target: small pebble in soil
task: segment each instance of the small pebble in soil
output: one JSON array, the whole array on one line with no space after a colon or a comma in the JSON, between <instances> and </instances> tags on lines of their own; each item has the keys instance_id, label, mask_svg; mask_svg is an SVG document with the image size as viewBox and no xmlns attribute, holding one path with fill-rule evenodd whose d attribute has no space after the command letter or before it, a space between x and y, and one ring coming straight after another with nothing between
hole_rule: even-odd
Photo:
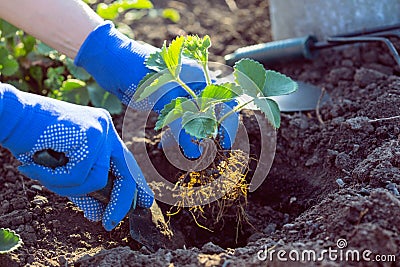
<instances>
[{"instance_id":1,"label":"small pebble in soil","mask_svg":"<svg viewBox=\"0 0 400 267\"><path fill-rule=\"evenodd\" d=\"M337 180L336 178L336 183L337 183L340 188L341 186L341 188L345 186L345 184L343 180L344 179L339 178Z\"/></svg>"},{"instance_id":2,"label":"small pebble in soil","mask_svg":"<svg viewBox=\"0 0 400 267\"><path fill-rule=\"evenodd\" d=\"M289 223L286 224L282 226L284 227L281 227L285 230L290 230L294 228L295 226L295 224Z\"/></svg>"},{"instance_id":3,"label":"small pebble in soil","mask_svg":"<svg viewBox=\"0 0 400 267\"><path fill-rule=\"evenodd\" d=\"M315 154L305 162L305 166L309 167L311 166L318 165L320 163L321 159L322 158L318 155L320 154Z\"/></svg>"},{"instance_id":4,"label":"small pebble in soil","mask_svg":"<svg viewBox=\"0 0 400 267\"><path fill-rule=\"evenodd\" d=\"M239 247L241 248L236 248L234 254L236 256L244 255L248 255L253 253L255 252L255 248L249 247Z\"/></svg>"},{"instance_id":5,"label":"small pebble in soil","mask_svg":"<svg viewBox=\"0 0 400 267\"><path fill-rule=\"evenodd\" d=\"M285 245L285 243L283 239L281 239L275 244L281 246Z\"/></svg>"},{"instance_id":6,"label":"small pebble in soil","mask_svg":"<svg viewBox=\"0 0 400 267\"><path fill-rule=\"evenodd\" d=\"M60 265L61 266L67 266L67 261L65 257L64 256L60 256L58 257L58 261Z\"/></svg>"},{"instance_id":7,"label":"small pebble in soil","mask_svg":"<svg viewBox=\"0 0 400 267\"><path fill-rule=\"evenodd\" d=\"M204 244L201 250L202 250L203 253L210 254L216 254L223 253L224 251L224 249L217 245L211 242L207 242L209 243Z\"/></svg>"},{"instance_id":8,"label":"small pebble in soil","mask_svg":"<svg viewBox=\"0 0 400 267\"><path fill-rule=\"evenodd\" d=\"M146 246L142 246L139 251L140 253L146 255L150 255L151 253L151 252Z\"/></svg>"},{"instance_id":9,"label":"small pebble in soil","mask_svg":"<svg viewBox=\"0 0 400 267\"><path fill-rule=\"evenodd\" d=\"M42 189L43 191L42 186L38 185L33 185L32 184L31 189L38 191L42 191Z\"/></svg>"},{"instance_id":10,"label":"small pebble in soil","mask_svg":"<svg viewBox=\"0 0 400 267\"><path fill-rule=\"evenodd\" d=\"M0 209L0 213L3 214L7 213L9 211L10 205L9 201L7 200L3 200L5 201L2 201Z\"/></svg>"},{"instance_id":11,"label":"small pebble in soil","mask_svg":"<svg viewBox=\"0 0 400 267\"><path fill-rule=\"evenodd\" d=\"M289 222L290 218L290 215L286 213L284 215L283 222L284 224Z\"/></svg>"},{"instance_id":12,"label":"small pebble in soil","mask_svg":"<svg viewBox=\"0 0 400 267\"><path fill-rule=\"evenodd\" d=\"M263 229L263 233L268 235L273 233L276 229L277 225L274 223L270 223Z\"/></svg>"},{"instance_id":13,"label":"small pebble in soil","mask_svg":"<svg viewBox=\"0 0 400 267\"><path fill-rule=\"evenodd\" d=\"M355 153L359 151L360 147L360 145L359 144L355 144L354 143L352 152Z\"/></svg>"},{"instance_id":14,"label":"small pebble in soil","mask_svg":"<svg viewBox=\"0 0 400 267\"><path fill-rule=\"evenodd\" d=\"M362 116L358 117L352 118L346 120L345 123L345 124L349 126L350 129L355 130L363 130L368 132L372 132L374 129L372 125L370 123L370 119L367 117Z\"/></svg>"},{"instance_id":15,"label":"small pebble in soil","mask_svg":"<svg viewBox=\"0 0 400 267\"><path fill-rule=\"evenodd\" d=\"M386 185L386 189L390 191L393 195L398 196L400 195L399 190L398 192L397 185L394 183L389 183Z\"/></svg>"},{"instance_id":16,"label":"small pebble in soil","mask_svg":"<svg viewBox=\"0 0 400 267\"><path fill-rule=\"evenodd\" d=\"M363 196L369 196L370 194L369 190L368 190L365 188L361 188L359 192L358 193Z\"/></svg>"}]
</instances>

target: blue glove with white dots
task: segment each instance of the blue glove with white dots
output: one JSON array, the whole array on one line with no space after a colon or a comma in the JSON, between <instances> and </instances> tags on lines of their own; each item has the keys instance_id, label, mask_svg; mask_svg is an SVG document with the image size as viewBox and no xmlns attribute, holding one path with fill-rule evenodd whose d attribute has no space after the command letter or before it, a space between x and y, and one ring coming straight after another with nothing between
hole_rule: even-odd
<instances>
[{"instance_id":1,"label":"blue glove with white dots","mask_svg":"<svg viewBox=\"0 0 400 267\"><path fill-rule=\"evenodd\" d=\"M86 39L80 49L74 61L76 65L82 67L90 73L99 84L106 90L114 94L125 104L139 110L154 110L159 113L166 104L178 97L184 97L188 95L186 91L177 84L172 82L166 85L155 94L144 100L138 103L130 102L133 96L139 83L145 75L151 71L145 65L146 58L157 50L156 48L147 44L141 44L130 39L116 30L111 22L107 22L97 27ZM181 79L190 86L194 92L199 93L206 85L204 74L200 66L196 64L193 60L183 59L182 66ZM180 119L170 125L171 131L174 137L178 142L186 157L191 158L198 158L201 154L199 147L194 141L192 137L185 132L182 128ZM234 113L225 120L220 129L219 134L221 141L221 145L223 149L230 149L234 141L238 127L238 115ZM221 109L219 116L223 115L237 104L234 100ZM165 146L169 144L162 144Z\"/></svg>"},{"instance_id":2,"label":"blue glove with white dots","mask_svg":"<svg viewBox=\"0 0 400 267\"><path fill-rule=\"evenodd\" d=\"M0 83L0 144L11 151L22 164L18 169L26 176L39 181L50 190L62 196L67 196L84 211L85 216L92 221L102 221L105 230L111 230L126 216L135 197L137 197L137 205L148 208L153 204L153 195L144 178L142 173L133 156L128 150L118 135L113 125L111 117L107 111L103 109L81 106L20 91L9 85ZM66 160L62 166L54 167L48 167L37 164L34 158L37 152L49 150L65 154ZM116 177L108 206L87 195L106 186L110 169Z\"/></svg>"}]
</instances>

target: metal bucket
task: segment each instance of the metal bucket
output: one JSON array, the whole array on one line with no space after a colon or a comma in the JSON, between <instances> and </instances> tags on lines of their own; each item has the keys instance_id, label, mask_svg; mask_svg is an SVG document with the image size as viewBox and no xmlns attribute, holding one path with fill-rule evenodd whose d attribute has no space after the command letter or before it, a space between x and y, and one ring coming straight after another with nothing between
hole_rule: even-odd
<instances>
[{"instance_id":1,"label":"metal bucket","mask_svg":"<svg viewBox=\"0 0 400 267\"><path fill-rule=\"evenodd\" d=\"M309 35L314 35L320 40L324 39L329 36L375 27L394 24L400 22L400 0L382 0L378 1L374 0L270 0L270 15L273 39L278 40Z\"/></svg>"}]
</instances>

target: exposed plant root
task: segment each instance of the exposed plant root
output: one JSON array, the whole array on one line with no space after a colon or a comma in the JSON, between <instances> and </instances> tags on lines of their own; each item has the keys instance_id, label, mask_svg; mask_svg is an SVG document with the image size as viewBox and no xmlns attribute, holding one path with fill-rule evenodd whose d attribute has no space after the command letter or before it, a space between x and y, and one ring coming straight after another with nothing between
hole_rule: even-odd
<instances>
[{"instance_id":1,"label":"exposed plant root","mask_svg":"<svg viewBox=\"0 0 400 267\"><path fill-rule=\"evenodd\" d=\"M218 150L216 158L212 164L206 169L198 172L194 171L185 173L180 175L174 189L180 188L179 193L177 195L178 201L170 210L166 215L170 218L186 208L191 214L197 226L212 232L213 230L201 224L198 219L202 218L207 221L207 217L215 218L210 226L220 223L224 226L224 215L236 208L235 216L237 221L236 238L238 238L240 228L243 222L249 223L245 209L247 202L247 196L249 188L249 184L246 179L247 173L249 169L249 155L241 150L229 150L231 151ZM218 199L211 203L204 205L195 204L203 202L200 200L214 199ZM216 194L223 196L218 198Z\"/></svg>"},{"instance_id":2,"label":"exposed plant root","mask_svg":"<svg viewBox=\"0 0 400 267\"><path fill-rule=\"evenodd\" d=\"M316 108L316 115L318 120L320 124L324 126L325 124L323 120L320 112L320 108L321 102L326 92L326 89L323 87L321 91L321 93L318 100Z\"/></svg>"}]
</instances>

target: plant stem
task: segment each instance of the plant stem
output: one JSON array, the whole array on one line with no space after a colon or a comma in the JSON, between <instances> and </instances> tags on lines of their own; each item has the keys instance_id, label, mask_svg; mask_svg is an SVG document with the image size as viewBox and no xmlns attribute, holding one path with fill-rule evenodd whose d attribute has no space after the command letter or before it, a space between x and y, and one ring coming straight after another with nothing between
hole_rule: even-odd
<instances>
[{"instance_id":1,"label":"plant stem","mask_svg":"<svg viewBox=\"0 0 400 267\"><path fill-rule=\"evenodd\" d=\"M252 99L242 104L237 106L224 115L218 120L218 124L221 124L221 122L234 113L240 110L246 106L247 105L254 101L255 98Z\"/></svg>"},{"instance_id":2,"label":"plant stem","mask_svg":"<svg viewBox=\"0 0 400 267\"><path fill-rule=\"evenodd\" d=\"M205 74L207 85L210 85L211 84L211 80L207 64L207 62L202 62L202 66Z\"/></svg>"},{"instance_id":3,"label":"plant stem","mask_svg":"<svg viewBox=\"0 0 400 267\"><path fill-rule=\"evenodd\" d=\"M197 96L195 92L184 82L181 80L179 76L175 78L177 79L176 80L181 87L186 91L195 99L197 98Z\"/></svg>"},{"instance_id":4,"label":"plant stem","mask_svg":"<svg viewBox=\"0 0 400 267\"><path fill-rule=\"evenodd\" d=\"M226 100L219 100L207 101L207 107L203 110L201 110L205 112L206 111L213 106L217 105L215 104L219 104L230 101L233 99L228 99Z\"/></svg>"}]
</instances>

